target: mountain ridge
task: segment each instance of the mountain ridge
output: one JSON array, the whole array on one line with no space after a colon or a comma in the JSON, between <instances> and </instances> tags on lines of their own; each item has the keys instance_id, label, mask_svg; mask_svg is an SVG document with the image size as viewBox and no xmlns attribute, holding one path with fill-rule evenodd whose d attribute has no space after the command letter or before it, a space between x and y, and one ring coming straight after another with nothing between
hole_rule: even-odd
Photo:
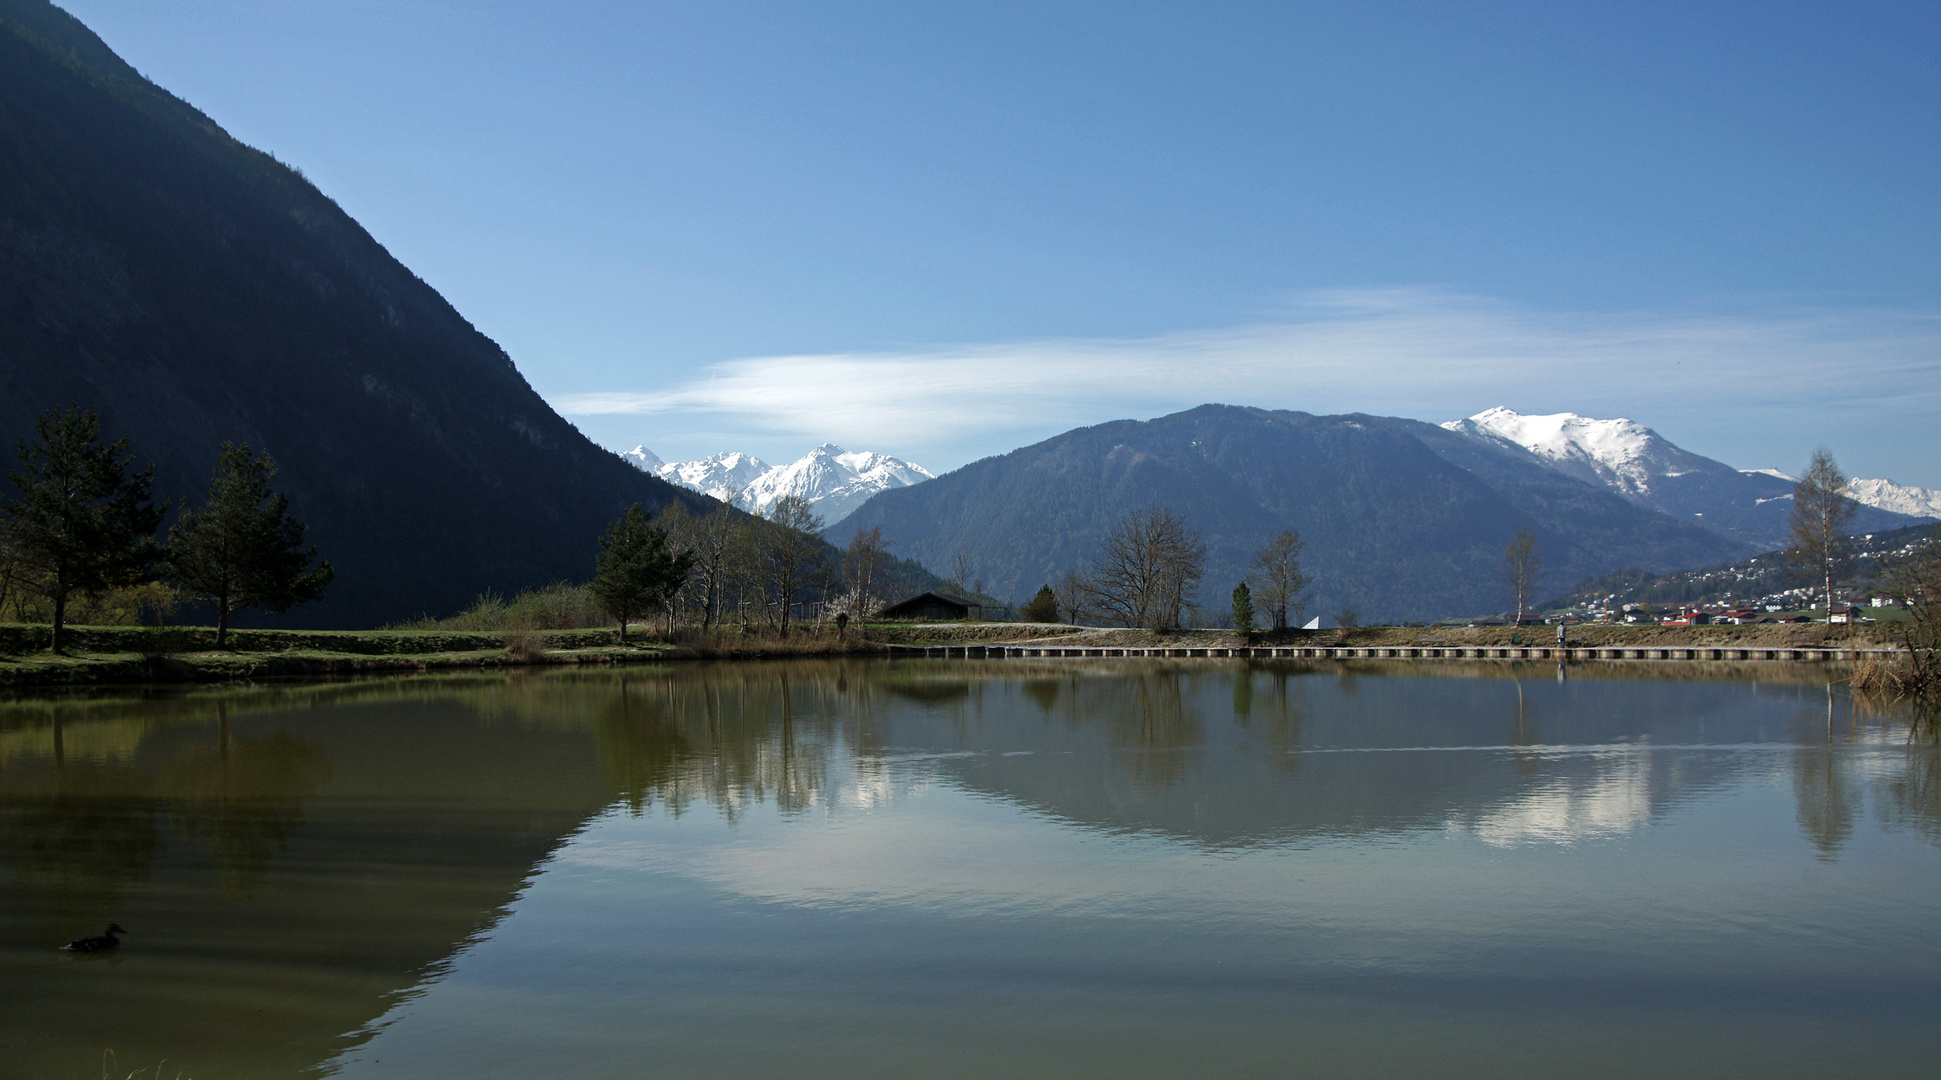
<instances>
[{"instance_id":1,"label":"mountain ridge","mask_svg":"<svg viewBox=\"0 0 1941 1080\"><path fill-rule=\"evenodd\" d=\"M589 576L600 530L631 501L653 507L695 497L639 472L587 439L539 398L505 353L300 174L231 137L205 115L140 76L79 21L42 0L0 0L0 297L0 441L29 437L40 412L73 404L100 412L107 437L128 436L138 463L154 462L159 497L200 497L222 441L246 442L273 455L281 469L275 485L338 576L322 601L256 625L368 625L461 608L478 594Z\"/></svg>"},{"instance_id":2,"label":"mountain ridge","mask_svg":"<svg viewBox=\"0 0 1941 1080\"><path fill-rule=\"evenodd\" d=\"M959 548L995 595L1019 597L1091 561L1106 531L1129 510L1154 504L1181 512L1209 547L1203 601L1214 608L1243 576L1252 553L1278 528L1297 528L1309 542L1304 563L1317 578L1311 613L1327 615L1352 602L1370 619L1426 619L1502 608L1497 574L1504 546L1520 523L1535 526L1554 574L1572 581L1637 561L1663 568L1727 561L1752 549L1547 468L1527 453L1488 444L1423 422L1358 414L1330 416L1212 404L1146 421L1123 420L1074 429L1039 443L968 465L924 484L879 493L828 535L839 545L857 530L879 526L898 552L933 566L953 566Z\"/></svg>"},{"instance_id":3,"label":"mountain ridge","mask_svg":"<svg viewBox=\"0 0 1941 1080\"><path fill-rule=\"evenodd\" d=\"M722 452L694 462L664 462L642 444L622 455L638 467L677 485L762 513L785 495L801 495L828 526L839 522L878 492L935 479L927 469L892 456L871 451L848 451L833 443L825 443L786 465L774 466L739 451Z\"/></svg>"},{"instance_id":4,"label":"mountain ridge","mask_svg":"<svg viewBox=\"0 0 1941 1080\"><path fill-rule=\"evenodd\" d=\"M1571 413L1524 415L1500 405L1464 419L1440 424L1444 430L1529 455L1553 470L1606 488L1639 505L1700 524L1720 534L1763 549L1787 546L1790 527L1790 504L1795 480L1776 470L1742 470L1680 448L1649 427L1628 419L1602 420ZM1878 481L1855 481L1855 531L1879 531L1916 524L1920 518L1883 503ZM1919 489L1903 489L1893 494L1911 502Z\"/></svg>"}]
</instances>

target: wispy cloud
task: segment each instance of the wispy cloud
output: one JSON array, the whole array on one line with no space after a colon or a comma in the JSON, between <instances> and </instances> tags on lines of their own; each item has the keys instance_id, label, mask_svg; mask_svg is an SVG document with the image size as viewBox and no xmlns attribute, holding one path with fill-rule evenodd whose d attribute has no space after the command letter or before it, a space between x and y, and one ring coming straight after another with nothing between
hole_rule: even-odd
<instances>
[{"instance_id":1,"label":"wispy cloud","mask_svg":"<svg viewBox=\"0 0 1941 1080\"><path fill-rule=\"evenodd\" d=\"M639 414L699 427L845 439L910 455L964 458L1011 448L1020 433L1051 434L1075 425L1123 417L1146 417L1210 401L1324 412L1361 411L1444 420L1503 403L1519 409L1631 416L1656 426L1801 424L1833 427L1860 417L1932 421L1941 408L1941 316L1914 311L1793 309L1745 314L1550 313L1430 289L1305 293L1281 322L1130 340L1047 340L874 353L777 356L722 361L670 389L573 394L553 402L568 415ZM1697 443L1688 432L1667 431L1677 441Z\"/></svg>"}]
</instances>

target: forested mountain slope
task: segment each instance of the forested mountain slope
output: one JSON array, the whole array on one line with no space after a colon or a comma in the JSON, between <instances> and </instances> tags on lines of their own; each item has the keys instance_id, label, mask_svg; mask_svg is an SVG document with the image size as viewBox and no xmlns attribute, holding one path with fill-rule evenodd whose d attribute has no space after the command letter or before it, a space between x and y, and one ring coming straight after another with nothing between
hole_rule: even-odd
<instances>
[{"instance_id":1,"label":"forested mountain slope","mask_svg":"<svg viewBox=\"0 0 1941 1080\"><path fill-rule=\"evenodd\" d=\"M155 462L158 496L201 493L223 440L246 442L271 452L283 469L277 483L338 575L325 600L279 621L283 624L353 626L460 608L477 593L590 575L598 533L626 504L697 498L637 470L587 439L534 392L504 353L297 172L231 138L206 116L143 79L80 23L42 0L0 0L0 443L10 450L44 409L72 404L100 411L108 435L129 435L139 460Z\"/></svg>"},{"instance_id":2,"label":"forested mountain slope","mask_svg":"<svg viewBox=\"0 0 1941 1080\"><path fill-rule=\"evenodd\" d=\"M1208 405L1149 421L1120 421L1075 430L912 487L879 493L842 524L834 542L877 525L899 554L947 567L962 549L994 595L1022 597L1071 568L1088 566L1107 530L1133 508L1158 505L1182 514L1207 542L1207 579L1201 595L1209 607L1222 607L1255 550L1277 529L1297 528L1308 541L1304 565L1316 579L1311 612L1329 614L1352 602L1371 619L1427 619L1501 609L1506 603L1498 576L1504 547L1521 524L1535 528L1554 583L1635 564L1664 569L1718 563L1751 552L1746 546L1630 502L1611 492L1546 468L1519 449L1513 452L1417 421L1359 415L1335 416Z\"/></svg>"}]
</instances>

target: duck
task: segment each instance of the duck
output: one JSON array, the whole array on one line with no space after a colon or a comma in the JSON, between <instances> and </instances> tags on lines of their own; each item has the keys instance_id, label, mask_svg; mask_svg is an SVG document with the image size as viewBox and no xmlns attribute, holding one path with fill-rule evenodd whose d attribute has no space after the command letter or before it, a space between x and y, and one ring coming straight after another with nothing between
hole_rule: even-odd
<instances>
[{"instance_id":1,"label":"duck","mask_svg":"<svg viewBox=\"0 0 1941 1080\"><path fill-rule=\"evenodd\" d=\"M130 933L116 923L110 923L102 935L78 938L61 947L64 951L83 952L93 952L118 948L121 943L116 935Z\"/></svg>"}]
</instances>

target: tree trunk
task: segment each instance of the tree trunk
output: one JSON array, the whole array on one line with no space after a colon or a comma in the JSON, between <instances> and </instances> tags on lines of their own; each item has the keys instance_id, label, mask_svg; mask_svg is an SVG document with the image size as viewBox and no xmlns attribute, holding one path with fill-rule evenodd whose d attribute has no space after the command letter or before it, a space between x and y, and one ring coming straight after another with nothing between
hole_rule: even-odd
<instances>
[{"instance_id":1,"label":"tree trunk","mask_svg":"<svg viewBox=\"0 0 1941 1080\"><path fill-rule=\"evenodd\" d=\"M1825 577L1825 602L1829 631L1831 626L1831 612L1833 604L1832 587L1832 562L1829 557L1824 563Z\"/></svg>"},{"instance_id":2,"label":"tree trunk","mask_svg":"<svg viewBox=\"0 0 1941 1080\"><path fill-rule=\"evenodd\" d=\"M52 651L58 654L65 652L65 632L64 627L67 602L67 590L57 585L54 597L54 605L52 639Z\"/></svg>"},{"instance_id":3,"label":"tree trunk","mask_svg":"<svg viewBox=\"0 0 1941 1080\"><path fill-rule=\"evenodd\" d=\"M217 646L219 650L226 648L227 624L230 612L227 604L220 601L217 605L218 615L218 633Z\"/></svg>"}]
</instances>

